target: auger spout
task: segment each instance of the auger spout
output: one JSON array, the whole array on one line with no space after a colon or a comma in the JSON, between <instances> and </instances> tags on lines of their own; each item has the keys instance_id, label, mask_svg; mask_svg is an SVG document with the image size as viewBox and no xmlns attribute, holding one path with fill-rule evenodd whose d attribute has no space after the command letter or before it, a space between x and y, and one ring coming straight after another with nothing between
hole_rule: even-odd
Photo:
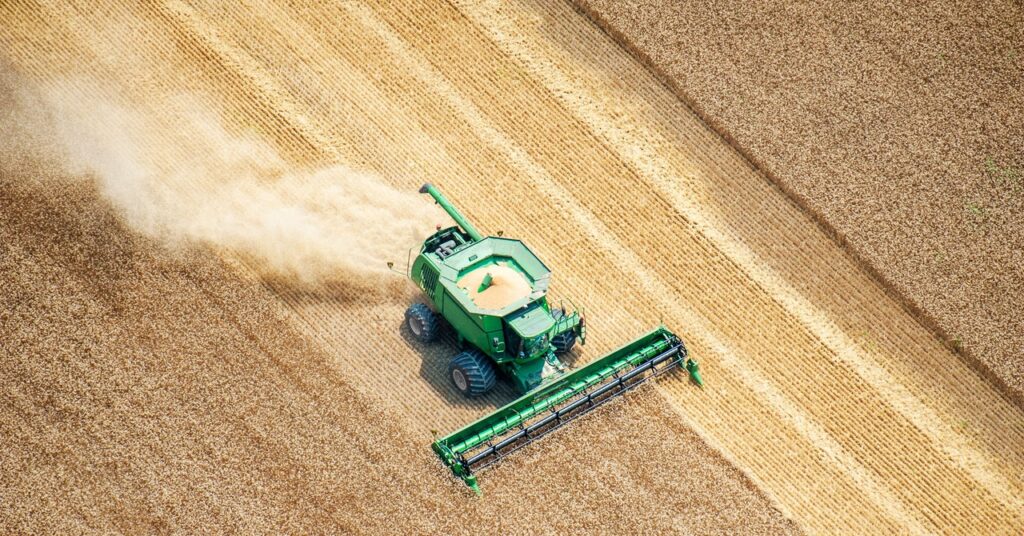
<instances>
[{"instance_id":1,"label":"auger spout","mask_svg":"<svg viewBox=\"0 0 1024 536\"><path fill-rule=\"evenodd\" d=\"M475 227L441 194L439 190L429 183L425 183L418 192L429 194L470 237L475 241L479 241L484 238Z\"/></svg>"}]
</instances>

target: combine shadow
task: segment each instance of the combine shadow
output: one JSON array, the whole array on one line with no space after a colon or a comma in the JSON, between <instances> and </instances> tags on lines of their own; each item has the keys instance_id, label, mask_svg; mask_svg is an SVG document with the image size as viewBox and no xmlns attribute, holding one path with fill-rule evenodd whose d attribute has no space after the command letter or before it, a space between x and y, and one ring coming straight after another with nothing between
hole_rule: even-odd
<instances>
[{"instance_id":1,"label":"combine shadow","mask_svg":"<svg viewBox=\"0 0 1024 536\"><path fill-rule=\"evenodd\" d=\"M403 316L399 321L399 333L406 346L421 358L420 375L448 404L455 407L476 409L482 414L492 411L514 400L517 396L513 388L499 372L498 382L494 389L483 397L470 399L464 396L458 391L449 378L447 369L450 359L461 351L456 334L447 323L442 322L438 339L429 343L422 343L415 338L408 327Z\"/></svg>"},{"instance_id":2,"label":"combine shadow","mask_svg":"<svg viewBox=\"0 0 1024 536\"><path fill-rule=\"evenodd\" d=\"M438 339L430 343L422 343L415 338L402 317L400 321L399 333L406 346L421 357L420 375L447 403L458 407L479 409L482 413L492 411L516 399L518 395L507 379L499 372L497 386L483 398L472 399L466 398L457 390L448 376L447 366L451 358L461 351L455 331L446 323L442 322ZM583 363L581 356L582 351L578 343L571 351L558 357L572 370Z\"/></svg>"}]
</instances>

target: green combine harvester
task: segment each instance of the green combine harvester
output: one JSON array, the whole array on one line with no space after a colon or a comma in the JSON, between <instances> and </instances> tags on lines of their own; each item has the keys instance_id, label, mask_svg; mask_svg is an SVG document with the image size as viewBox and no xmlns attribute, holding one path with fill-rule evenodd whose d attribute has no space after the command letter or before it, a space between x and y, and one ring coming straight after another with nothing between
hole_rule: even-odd
<instances>
[{"instance_id":1,"label":"green combine harvester","mask_svg":"<svg viewBox=\"0 0 1024 536\"><path fill-rule=\"evenodd\" d=\"M433 449L452 472L479 494L476 473L507 455L645 381L682 365L697 384L703 386L697 363L688 357L684 343L665 327L659 327L607 355L575 370L569 370L557 356L570 351L576 343L585 344L587 323L580 311L567 312L564 307L552 307L546 297L551 272L523 242L496 236L484 237L459 213L438 190L428 183L419 192L430 194L458 225L439 230L426 240L407 274L424 293L428 303L416 303L406 311L406 322L411 333L421 342L435 341L443 321L454 329L462 350L449 362L448 373L455 387L467 397L478 397L493 389L500 372L522 396L489 415L433 443Z\"/></svg>"}]
</instances>

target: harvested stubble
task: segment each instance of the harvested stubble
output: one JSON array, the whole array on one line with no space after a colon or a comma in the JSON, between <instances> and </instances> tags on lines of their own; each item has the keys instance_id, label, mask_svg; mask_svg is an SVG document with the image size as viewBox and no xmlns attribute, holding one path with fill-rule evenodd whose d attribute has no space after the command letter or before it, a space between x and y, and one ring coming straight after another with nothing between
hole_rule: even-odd
<instances>
[{"instance_id":1,"label":"harvested stubble","mask_svg":"<svg viewBox=\"0 0 1024 536\"><path fill-rule=\"evenodd\" d=\"M989 2L839 2L796 4L788 1L750 2L574 0L627 48L636 52L708 122L726 136L833 232L917 313L940 332L948 346L977 361L1024 404L1024 221L1024 8L1012 0Z\"/></svg>"},{"instance_id":2,"label":"harvested stubble","mask_svg":"<svg viewBox=\"0 0 1024 536\"><path fill-rule=\"evenodd\" d=\"M327 354L295 331L265 288L245 281L204 251L173 255L123 227L88 184L37 182L51 172L22 155L6 154L0 174L0 282L4 290L0 303L0 381L7 401L0 407L0 533L164 532L226 532L478 534L681 532L774 534L797 532L749 481L685 427L652 391L613 405L597 419L590 419L494 469L484 479L485 499L476 499L435 460L424 442L397 425L403 419L377 408L349 385Z\"/></svg>"}]
</instances>

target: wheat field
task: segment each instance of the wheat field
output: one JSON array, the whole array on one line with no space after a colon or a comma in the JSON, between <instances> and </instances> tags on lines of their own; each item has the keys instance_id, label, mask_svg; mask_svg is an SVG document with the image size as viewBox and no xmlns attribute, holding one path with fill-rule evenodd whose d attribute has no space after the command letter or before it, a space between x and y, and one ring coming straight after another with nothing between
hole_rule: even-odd
<instances>
[{"instance_id":1,"label":"wheat field","mask_svg":"<svg viewBox=\"0 0 1024 536\"><path fill-rule=\"evenodd\" d=\"M577 360L591 360L662 322L680 335L701 364L707 388L697 390L682 374L668 377L481 476L485 499L477 501L450 479L428 453L432 432L447 433L512 398L507 385L472 403L460 398L444 377L453 339L422 348L400 328L404 310L417 297L398 275L375 274L373 288L336 281L304 286L264 274L260 261L226 248L202 247L184 262L121 225L117 211L89 220L104 192L73 193L74 201L29 201L72 195L44 183L42 195L22 192L34 169L5 162L5 204L3 229L15 260L5 275L20 282L29 311L66 310L93 299L106 316L83 316L88 340L102 340L120 315L152 310L156 327L144 337L117 337L94 352L62 343L60 323L45 329L20 316L3 320L28 336L5 349L4 385L15 395L5 409L3 434L17 449L5 453L2 525L14 530L199 529L213 525L247 530L468 531L483 525L505 532L675 531L857 533L1014 533L1024 525L1024 412L927 331L802 211L702 122L647 70L585 17L565 3L475 1L355 2L302 7L280 2L47 5L5 1L0 37L6 61L20 80L79 91L96 82L115 89L117 105L151 119L153 131L140 144L160 169L213 158L217 151L181 134L183 122L168 103L183 92L217 115L226 132L257 139L286 166L305 169L342 164L403 192L433 182L483 231L524 239L553 270L553 295L586 306L590 339ZM76 385L68 391L85 398L98 384L108 396L84 428L65 430L46 394L53 375ZM62 235L48 251L27 236L37 225L59 236L64 211L66 228L92 228L94 249L72 254L90 233ZM203 191L211 176L198 173L173 186ZM118 389L150 383L148 395L133 399ZM116 245L98 269L90 261L110 241ZM95 437L132 441L124 450L91 441ZM138 359L149 347L174 360ZM105 290L89 287L102 278L117 282ZM160 391L165 378L186 390Z\"/></svg>"}]
</instances>

